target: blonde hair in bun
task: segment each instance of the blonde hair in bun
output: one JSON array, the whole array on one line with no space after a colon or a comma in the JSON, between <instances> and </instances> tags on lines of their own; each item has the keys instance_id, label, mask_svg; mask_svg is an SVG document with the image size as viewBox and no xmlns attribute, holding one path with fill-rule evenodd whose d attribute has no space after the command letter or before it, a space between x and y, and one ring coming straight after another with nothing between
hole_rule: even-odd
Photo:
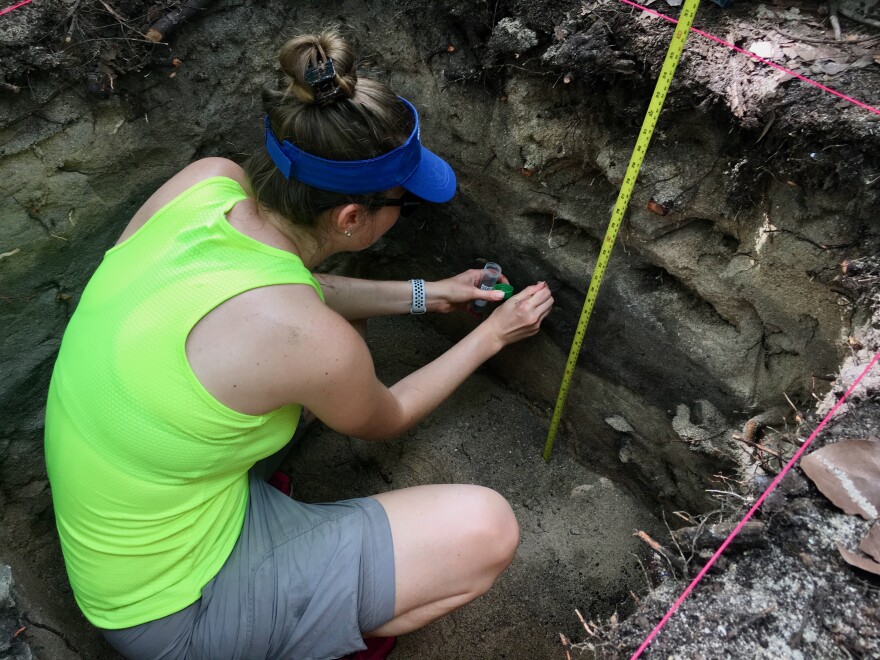
<instances>
[{"instance_id":1,"label":"blonde hair in bun","mask_svg":"<svg viewBox=\"0 0 880 660\"><path fill-rule=\"evenodd\" d=\"M289 80L288 92L305 104L316 103L313 89L306 82L305 74L308 68L315 67L331 58L336 72L335 82L345 97L350 98L354 96L358 80L353 49L335 30L329 30L316 35L307 35L296 37L288 41L282 48L279 55L279 61L283 72Z\"/></svg>"},{"instance_id":2,"label":"blonde hair in bun","mask_svg":"<svg viewBox=\"0 0 880 660\"><path fill-rule=\"evenodd\" d=\"M317 34L297 36L286 42L279 51L279 62L286 79L286 89L263 89L263 104L273 132L281 142L286 141L313 155L330 160L365 160L377 157L403 144L414 128L414 118L408 107L385 84L357 74L355 52L349 43L333 28ZM353 202L363 204L368 211L384 198L382 190L372 195L353 196L316 189L293 179L287 180L263 149L245 162L245 170L258 202L298 225L315 228L319 212L335 206ZM306 70L322 64L332 58L336 75L332 82L340 89L318 100L313 89L306 81Z\"/></svg>"}]
</instances>

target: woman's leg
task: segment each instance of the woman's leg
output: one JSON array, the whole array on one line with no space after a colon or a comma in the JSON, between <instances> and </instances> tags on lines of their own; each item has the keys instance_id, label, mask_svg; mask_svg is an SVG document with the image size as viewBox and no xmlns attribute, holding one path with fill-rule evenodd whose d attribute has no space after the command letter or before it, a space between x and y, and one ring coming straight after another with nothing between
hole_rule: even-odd
<instances>
[{"instance_id":1,"label":"woman's leg","mask_svg":"<svg viewBox=\"0 0 880 660\"><path fill-rule=\"evenodd\" d=\"M519 526L507 501L495 491L475 485L431 485L416 487L375 495L387 513L393 537L396 587L394 616L391 620L365 636L390 636L410 632L462 606L488 590L498 576L511 562L519 542Z\"/></svg>"}]
</instances>

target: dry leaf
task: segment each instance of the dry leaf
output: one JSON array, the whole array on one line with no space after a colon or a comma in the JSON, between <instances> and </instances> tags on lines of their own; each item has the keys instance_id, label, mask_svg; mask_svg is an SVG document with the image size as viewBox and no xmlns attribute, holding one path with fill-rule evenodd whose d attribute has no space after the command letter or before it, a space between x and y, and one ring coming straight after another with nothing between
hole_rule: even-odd
<instances>
[{"instance_id":1,"label":"dry leaf","mask_svg":"<svg viewBox=\"0 0 880 660\"><path fill-rule=\"evenodd\" d=\"M862 56L851 64L851 68L858 69L864 68L870 65L874 62L874 58L871 54L862 55Z\"/></svg>"},{"instance_id":2,"label":"dry leaf","mask_svg":"<svg viewBox=\"0 0 880 660\"><path fill-rule=\"evenodd\" d=\"M859 548L864 553L873 557L876 561L880 562L880 523L875 523L865 538L861 542Z\"/></svg>"},{"instance_id":3,"label":"dry leaf","mask_svg":"<svg viewBox=\"0 0 880 660\"><path fill-rule=\"evenodd\" d=\"M849 69L848 65L835 62L830 62L822 65L822 69L825 74L830 75L836 75L840 73Z\"/></svg>"},{"instance_id":4,"label":"dry leaf","mask_svg":"<svg viewBox=\"0 0 880 660\"><path fill-rule=\"evenodd\" d=\"M842 544L837 543L837 548L844 560L851 565L861 569L875 574L880 575L880 564L866 557L861 556L851 552L844 548Z\"/></svg>"},{"instance_id":5,"label":"dry leaf","mask_svg":"<svg viewBox=\"0 0 880 660\"><path fill-rule=\"evenodd\" d=\"M826 59L833 60L841 55L841 53L838 48L839 47L828 45L817 46L817 58L822 59Z\"/></svg>"},{"instance_id":6,"label":"dry leaf","mask_svg":"<svg viewBox=\"0 0 880 660\"><path fill-rule=\"evenodd\" d=\"M767 59L767 58L780 57L783 52L776 44L770 41L757 41L750 45L747 49L757 56Z\"/></svg>"},{"instance_id":7,"label":"dry leaf","mask_svg":"<svg viewBox=\"0 0 880 660\"><path fill-rule=\"evenodd\" d=\"M796 57L803 61L808 62L814 61L819 55L818 50L816 47L804 44L799 44L793 47Z\"/></svg>"},{"instance_id":8,"label":"dry leaf","mask_svg":"<svg viewBox=\"0 0 880 660\"><path fill-rule=\"evenodd\" d=\"M880 508L880 442L859 439L842 441L825 447L810 454L802 460L801 467L818 488L829 500L848 514L857 514L868 520L877 519Z\"/></svg>"}]
</instances>

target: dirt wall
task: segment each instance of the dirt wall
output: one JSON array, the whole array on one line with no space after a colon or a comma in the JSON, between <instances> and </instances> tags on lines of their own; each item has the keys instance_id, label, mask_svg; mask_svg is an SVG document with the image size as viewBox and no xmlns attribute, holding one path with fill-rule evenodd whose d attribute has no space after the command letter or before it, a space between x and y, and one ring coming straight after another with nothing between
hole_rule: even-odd
<instances>
[{"instance_id":1,"label":"dirt wall","mask_svg":"<svg viewBox=\"0 0 880 660\"><path fill-rule=\"evenodd\" d=\"M274 54L285 36L341 20L363 58L362 72L371 70L420 107L425 144L449 159L461 177L458 199L394 230L376 249L345 265L352 271L387 277L439 276L489 260L499 261L517 286L542 278L552 283L558 303L541 336L492 362L496 372L533 402L539 415L550 411L586 286L671 31L613 2L403 2L284 3L271 0L257 4L219 1L156 47L133 43L125 26L146 26L160 9L146 2L114 2L124 21L91 6L74 26L77 2L35 3L0 19L0 54L6 86L0 92L0 298L0 495L4 552L26 558L36 574L45 566L60 570L41 448L44 394L63 330L89 275L134 211L158 185L190 160L211 154L237 158L260 146L259 86L275 82ZM795 407L823 394L843 355L859 310L841 279L841 264L878 251L878 117L693 39L676 75L595 310L557 449L594 465L641 497L701 507L706 475L750 461L731 432L752 417L783 429ZM701 27L746 45L812 29L808 21L763 14L745 3L725 12L707 2L697 18ZM831 74L801 52L803 71L864 98L877 98L880 65L852 66ZM467 330L471 319L443 319L436 327L452 338ZM852 64L865 56L844 49L834 57Z\"/></svg>"}]
</instances>

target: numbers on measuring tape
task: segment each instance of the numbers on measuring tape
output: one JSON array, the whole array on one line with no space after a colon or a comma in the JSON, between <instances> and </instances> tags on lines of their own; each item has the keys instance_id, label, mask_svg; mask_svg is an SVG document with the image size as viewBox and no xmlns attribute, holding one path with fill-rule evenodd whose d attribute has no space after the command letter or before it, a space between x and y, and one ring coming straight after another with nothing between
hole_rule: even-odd
<instances>
[{"instance_id":1,"label":"numbers on measuring tape","mask_svg":"<svg viewBox=\"0 0 880 660\"><path fill-rule=\"evenodd\" d=\"M548 462L565 403L585 333L612 250L648 147L683 50L686 39L699 4L699 0L686 0L662 66L661 70L615 204L606 234L599 252L565 368L543 453L544 460Z\"/></svg>"}]
</instances>

